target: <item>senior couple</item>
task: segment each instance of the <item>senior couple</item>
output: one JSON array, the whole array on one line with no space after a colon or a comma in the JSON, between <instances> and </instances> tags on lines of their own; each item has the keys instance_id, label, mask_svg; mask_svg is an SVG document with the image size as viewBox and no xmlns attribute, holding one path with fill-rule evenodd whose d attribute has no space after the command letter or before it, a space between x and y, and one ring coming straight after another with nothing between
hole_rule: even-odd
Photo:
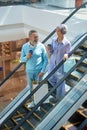
<instances>
[{"instance_id":1,"label":"senior couple","mask_svg":"<svg viewBox=\"0 0 87 130\"><path fill-rule=\"evenodd\" d=\"M70 48L71 48L70 42L65 36L65 35L67 32L67 26L65 24L61 24L56 28L56 32L57 36L53 38L51 43L47 45L47 52L45 47L40 41L39 43L39 39L38 32L35 30L30 30L29 33L29 41L22 46L21 55L21 62L25 62L26 64L26 72L29 85L30 89L30 93L32 90L32 85L33 81L41 81L46 70L46 68L48 64L48 55L50 55L50 59L49 63L48 72L49 73L58 65L63 58L66 60L68 59L68 53L70 52ZM56 90L56 96L55 98L51 98L50 101L54 103L60 99L65 95L65 83L63 82ZM48 85L50 84L52 87L56 85L60 78L60 76L56 76L54 73L48 80ZM56 74L58 74L60 75L64 73L64 67L62 66L57 70ZM34 100L32 100L32 102L27 106L31 108L35 106Z\"/></svg>"}]
</instances>

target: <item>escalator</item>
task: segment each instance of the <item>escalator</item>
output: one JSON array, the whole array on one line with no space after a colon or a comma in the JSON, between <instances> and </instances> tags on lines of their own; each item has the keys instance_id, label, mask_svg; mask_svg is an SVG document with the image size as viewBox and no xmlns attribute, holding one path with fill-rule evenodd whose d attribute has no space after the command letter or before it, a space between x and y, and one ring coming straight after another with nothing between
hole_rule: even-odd
<instances>
[{"instance_id":1,"label":"escalator","mask_svg":"<svg viewBox=\"0 0 87 130\"><path fill-rule=\"evenodd\" d=\"M43 126L44 129L51 129L52 125L53 127L55 123L59 121L58 128L61 120L62 124L61 122L62 126L64 122L64 117L65 115L65 118L68 113L67 119L68 119L70 115L69 113L73 114L73 113L78 107L78 103L79 105L79 106L86 100L87 92L87 58L86 60L87 54L87 35L85 35L85 36L74 49L75 50L71 51L75 53L73 54L76 59L76 63L69 71L69 72L64 75L65 76L61 78L60 83L56 84L58 85L56 86L50 90L46 96L32 109L31 109L27 107L27 103L29 102L29 97L31 97L32 96L34 91L23 100L26 100L22 102L21 107L17 106L19 107L8 117L3 122L1 128L3 130L7 128L10 129L19 129L20 126L20 129L26 129L24 130L30 129L32 130L36 128L36 129L41 130ZM63 99L59 102L55 104L51 104L50 102L44 103L44 102L53 92L56 88L63 80L66 80L66 84L70 86L71 87L69 91ZM85 68L81 71L81 67ZM53 113L57 113L56 114L54 117ZM46 83L47 79L44 79ZM75 107L73 111L73 109L74 105ZM41 107L40 108L40 109L37 108ZM56 119L52 119L52 118L54 118ZM15 105L14 106L15 108ZM50 117L51 116L51 119ZM58 117L55 117L56 116ZM57 119L58 118L60 119Z\"/></svg>"},{"instance_id":2,"label":"escalator","mask_svg":"<svg viewBox=\"0 0 87 130\"><path fill-rule=\"evenodd\" d=\"M55 130L60 129L60 128L64 123L66 118L66 120L68 120L78 108L81 105L86 101L87 97L87 33L84 34L84 35L74 42L73 49L69 55L71 56L73 53L73 57L74 57L76 62L72 67L72 68L68 70L68 72L63 75L57 85L52 88L49 88L49 90L47 94L42 98L40 102L37 103L33 109L31 109L26 105L31 101L31 97L37 92L39 88L44 87L44 84L48 82L47 81L56 71L59 67L67 61L62 60L56 68L50 74L46 76L40 84L30 93L29 92L29 88L25 88L13 101L10 105L8 105L6 109L1 113L1 121L0 119L1 130L12 130L10 129L17 130L35 130L33 129L40 130L48 130L52 129ZM55 89L65 80L66 82L66 86L70 87L69 88L64 98L57 102L58 103L53 104L50 102L49 101L49 97L54 95L55 97Z\"/></svg>"}]
</instances>

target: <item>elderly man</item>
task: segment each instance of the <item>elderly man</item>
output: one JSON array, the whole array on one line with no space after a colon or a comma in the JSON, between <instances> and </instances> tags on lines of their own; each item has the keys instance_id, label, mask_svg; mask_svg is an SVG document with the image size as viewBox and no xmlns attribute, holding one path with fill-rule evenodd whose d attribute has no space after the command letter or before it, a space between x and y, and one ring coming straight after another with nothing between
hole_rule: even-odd
<instances>
[{"instance_id":1,"label":"elderly man","mask_svg":"<svg viewBox=\"0 0 87 130\"><path fill-rule=\"evenodd\" d=\"M31 92L33 88L32 87L32 82L35 81L41 81L46 69L46 67L48 63L48 57L45 47L42 43L38 41L38 34L36 30L31 30L29 33L29 42L25 43L22 48L21 55L21 62L25 62L26 64L26 71L29 84L30 88L30 92ZM29 107L34 107L34 104L35 106L33 99L30 105L29 103Z\"/></svg>"}]
</instances>

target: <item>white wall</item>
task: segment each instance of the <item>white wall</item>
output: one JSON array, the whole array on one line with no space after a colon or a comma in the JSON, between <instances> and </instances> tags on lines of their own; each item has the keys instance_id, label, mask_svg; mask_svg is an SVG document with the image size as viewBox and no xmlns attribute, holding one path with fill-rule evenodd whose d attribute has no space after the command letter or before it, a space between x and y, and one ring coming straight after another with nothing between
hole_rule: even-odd
<instances>
[{"instance_id":1,"label":"white wall","mask_svg":"<svg viewBox=\"0 0 87 130\"><path fill-rule=\"evenodd\" d=\"M40 35L44 35L45 38L47 34L48 35L60 22L64 20L66 16L63 14L59 14L44 10L42 10L26 6L7 6L5 7L0 7L0 20L1 18L0 23L0 41L14 40L20 38L18 39L22 38L27 37L27 36L29 29L36 29L40 32L38 33L43 33ZM20 24L24 24L25 25L21 27ZM18 27L19 24L19 29Z\"/></svg>"},{"instance_id":2,"label":"white wall","mask_svg":"<svg viewBox=\"0 0 87 130\"><path fill-rule=\"evenodd\" d=\"M23 20L22 21L23 16L22 18L23 14L22 16L22 10L21 6L2 6L4 7L0 7L0 26L3 25L13 24L17 23L21 23Z\"/></svg>"},{"instance_id":3,"label":"white wall","mask_svg":"<svg viewBox=\"0 0 87 130\"><path fill-rule=\"evenodd\" d=\"M38 9L24 6L23 9L23 21L26 25L28 25L26 24L31 25L35 27L44 31L48 31L49 32L53 30L57 25L63 21L66 16L64 14L60 14L53 12L55 13L46 10L42 10Z\"/></svg>"},{"instance_id":4,"label":"white wall","mask_svg":"<svg viewBox=\"0 0 87 130\"><path fill-rule=\"evenodd\" d=\"M75 7L75 0L43 0L46 4L56 6L60 7L58 6L66 8L71 8ZM62 2L61 3L61 1L62 1Z\"/></svg>"}]
</instances>

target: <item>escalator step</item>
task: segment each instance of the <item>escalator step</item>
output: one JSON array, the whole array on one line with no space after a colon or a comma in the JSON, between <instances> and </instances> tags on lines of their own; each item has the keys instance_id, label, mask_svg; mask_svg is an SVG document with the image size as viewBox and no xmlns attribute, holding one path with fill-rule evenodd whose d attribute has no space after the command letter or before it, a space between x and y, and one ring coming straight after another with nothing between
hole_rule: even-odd
<instances>
[{"instance_id":1,"label":"escalator step","mask_svg":"<svg viewBox=\"0 0 87 130\"><path fill-rule=\"evenodd\" d=\"M9 130L13 129L15 125L12 120L7 120L9 121L5 124L3 125L5 126L1 126L0 130L6 130L7 127Z\"/></svg>"},{"instance_id":2,"label":"escalator step","mask_svg":"<svg viewBox=\"0 0 87 130\"><path fill-rule=\"evenodd\" d=\"M24 124L27 123L30 127L34 129L36 127L34 125L38 122L32 117L30 117L30 118L26 120ZM16 117L12 118L12 119L16 125L20 123L24 116L23 115L19 117ZM21 127L22 129L22 126Z\"/></svg>"},{"instance_id":3,"label":"escalator step","mask_svg":"<svg viewBox=\"0 0 87 130\"><path fill-rule=\"evenodd\" d=\"M85 58L80 65L86 66L87 68L87 58ZM79 58L76 59L77 61L81 59Z\"/></svg>"},{"instance_id":4,"label":"escalator step","mask_svg":"<svg viewBox=\"0 0 87 130\"><path fill-rule=\"evenodd\" d=\"M74 54L76 55L83 56L85 52L83 49L78 48L75 52Z\"/></svg>"},{"instance_id":5,"label":"escalator step","mask_svg":"<svg viewBox=\"0 0 87 130\"><path fill-rule=\"evenodd\" d=\"M52 110L53 105L49 103L45 103L41 105L41 109L42 107L47 113L50 112L51 108Z\"/></svg>"},{"instance_id":6,"label":"escalator step","mask_svg":"<svg viewBox=\"0 0 87 130\"><path fill-rule=\"evenodd\" d=\"M75 70L71 73L71 75L79 80L80 79L82 79L80 78L84 75L83 74Z\"/></svg>"},{"instance_id":7,"label":"escalator step","mask_svg":"<svg viewBox=\"0 0 87 130\"><path fill-rule=\"evenodd\" d=\"M84 108L87 108L87 99L82 105Z\"/></svg>"},{"instance_id":8,"label":"escalator step","mask_svg":"<svg viewBox=\"0 0 87 130\"><path fill-rule=\"evenodd\" d=\"M32 114L28 119L31 123L34 129L36 126L37 126L40 120L38 118L34 118L36 117Z\"/></svg>"},{"instance_id":9,"label":"escalator step","mask_svg":"<svg viewBox=\"0 0 87 130\"><path fill-rule=\"evenodd\" d=\"M39 117L43 119L43 117L47 114L45 112L40 109L40 110L35 111L35 112Z\"/></svg>"},{"instance_id":10,"label":"escalator step","mask_svg":"<svg viewBox=\"0 0 87 130\"><path fill-rule=\"evenodd\" d=\"M33 130L35 129L26 122L25 121L22 125L23 130Z\"/></svg>"},{"instance_id":11,"label":"escalator step","mask_svg":"<svg viewBox=\"0 0 87 130\"><path fill-rule=\"evenodd\" d=\"M22 113L27 113L29 111L23 106L19 108L18 111L20 111Z\"/></svg>"},{"instance_id":12,"label":"escalator step","mask_svg":"<svg viewBox=\"0 0 87 130\"><path fill-rule=\"evenodd\" d=\"M75 60L78 61L81 59L81 56L74 55ZM87 58L86 58L82 61L83 65L86 65L87 67Z\"/></svg>"},{"instance_id":13,"label":"escalator step","mask_svg":"<svg viewBox=\"0 0 87 130\"><path fill-rule=\"evenodd\" d=\"M87 109L79 110L78 108L77 112L79 113L86 118L87 118Z\"/></svg>"},{"instance_id":14,"label":"escalator step","mask_svg":"<svg viewBox=\"0 0 87 130\"><path fill-rule=\"evenodd\" d=\"M41 120L41 117L35 112L33 112L34 118L37 120ZM27 110L28 108L28 112L32 110L32 108L30 108L26 106L25 106ZM37 108L36 112L38 110Z\"/></svg>"},{"instance_id":15,"label":"escalator step","mask_svg":"<svg viewBox=\"0 0 87 130\"><path fill-rule=\"evenodd\" d=\"M78 82L75 80L67 78L66 81L66 82L69 86L74 87Z\"/></svg>"},{"instance_id":16,"label":"escalator step","mask_svg":"<svg viewBox=\"0 0 87 130\"><path fill-rule=\"evenodd\" d=\"M68 121L73 124L77 122L81 122L86 118L84 117L79 113L76 111L69 119Z\"/></svg>"},{"instance_id":17,"label":"escalator step","mask_svg":"<svg viewBox=\"0 0 87 130\"><path fill-rule=\"evenodd\" d=\"M69 118L69 120L59 129L62 130L77 130L77 129L81 123L82 122L83 122L86 118L77 111Z\"/></svg>"},{"instance_id":18,"label":"escalator step","mask_svg":"<svg viewBox=\"0 0 87 130\"><path fill-rule=\"evenodd\" d=\"M78 65L77 70L83 73L85 73L87 70L87 68L84 66L79 66Z\"/></svg>"},{"instance_id":19,"label":"escalator step","mask_svg":"<svg viewBox=\"0 0 87 130\"><path fill-rule=\"evenodd\" d=\"M77 128L80 123L80 122L75 123L77 124L72 124L65 126L64 126L59 130L77 130Z\"/></svg>"},{"instance_id":20,"label":"escalator step","mask_svg":"<svg viewBox=\"0 0 87 130\"><path fill-rule=\"evenodd\" d=\"M87 40L82 44L81 48L87 50Z\"/></svg>"}]
</instances>

